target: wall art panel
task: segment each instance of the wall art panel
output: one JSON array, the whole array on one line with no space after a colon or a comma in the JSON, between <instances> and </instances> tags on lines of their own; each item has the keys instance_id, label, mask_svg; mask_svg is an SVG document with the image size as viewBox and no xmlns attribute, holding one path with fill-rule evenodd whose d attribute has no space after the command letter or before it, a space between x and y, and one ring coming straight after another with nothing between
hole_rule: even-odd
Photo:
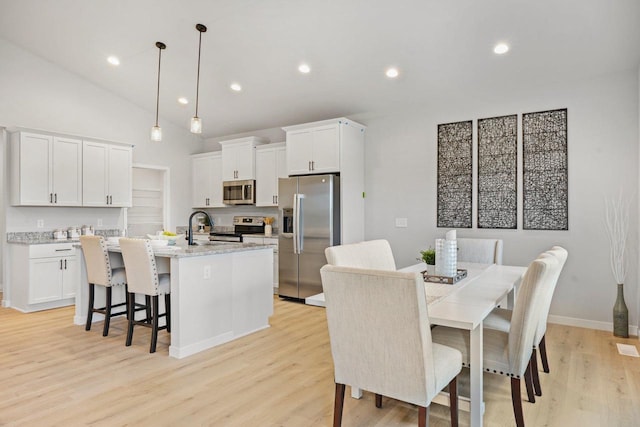
<instances>
[{"instance_id":1,"label":"wall art panel","mask_svg":"<svg viewBox=\"0 0 640 427\"><path fill-rule=\"evenodd\" d=\"M452 228L472 228L472 121L465 121L456 123L442 124L438 125L438 148L437 171L438 178L437 199L437 226Z\"/></svg>"},{"instance_id":2,"label":"wall art panel","mask_svg":"<svg viewBox=\"0 0 640 427\"><path fill-rule=\"evenodd\" d=\"M478 209L477 228L515 229L517 225L517 115L512 115L478 120Z\"/></svg>"},{"instance_id":3,"label":"wall art panel","mask_svg":"<svg viewBox=\"0 0 640 427\"><path fill-rule=\"evenodd\" d=\"M548 111L523 114L523 228L530 230L568 230L568 162L567 139L567 108Z\"/></svg>"}]
</instances>

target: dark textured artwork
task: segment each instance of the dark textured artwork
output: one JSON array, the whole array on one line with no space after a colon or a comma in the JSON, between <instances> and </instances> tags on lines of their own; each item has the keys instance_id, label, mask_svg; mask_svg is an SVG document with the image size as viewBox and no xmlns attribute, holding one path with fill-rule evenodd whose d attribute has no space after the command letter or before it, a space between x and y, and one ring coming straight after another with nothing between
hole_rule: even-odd
<instances>
[{"instance_id":1,"label":"dark textured artwork","mask_svg":"<svg viewBox=\"0 0 640 427\"><path fill-rule=\"evenodd\" d=\"M523 114L523 228L531 230L568 230L568 196L567 109Z\"/></svg>"},{"instance_id":2,"label":"dark textured artwork","mask_svg":"<svg viewBox=\"0 0 640 427\"><path fill-rule=\"evenodd\" d=\"M517 115L505 116L478 120L478 217L477 224L478 228L517 229Z\"/></svg>"},{"instance_id":3,"label":"dark textured artwork","mask_svg":"<svg viewBox=\"0 0 640 427\"><path fill-rule=\"evenodd\" d=\"M452 228L471 228L472 224L472 121L454 123L438 125L438 154L437 165L438 177L437 200L437 226Z\"/></svg>"}]
</instances>

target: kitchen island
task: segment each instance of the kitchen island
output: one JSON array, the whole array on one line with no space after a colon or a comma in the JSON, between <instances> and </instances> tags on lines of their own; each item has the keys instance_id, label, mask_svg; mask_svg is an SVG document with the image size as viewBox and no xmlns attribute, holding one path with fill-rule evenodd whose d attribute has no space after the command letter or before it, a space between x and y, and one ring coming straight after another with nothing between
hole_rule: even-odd
<instances>
[{"instance_id":1,"label":"kitchen island","mask_svg":"<svg viewBox=\"0 0 640 427\"><path fill-rule=\"evenodd\" d=\"M169 272L171 276L171 342L168 355L177 358L183 358L207 349L268 327L268 321L273 312L272 278L273 264L273 249L268 245L222 242L193 246L176 245L154 248L159 272ZM80 283L76 295L75 324L85 324L88 302L88 289L85 261L81 259ZM123 266L119 245L108 246L112 267ZM96 287L96 307L104 304L104 289ZM113 301L124 301L124 289L114 288ZM94 322L104 318L95 313Z\"/></svg>"}]
</instances>

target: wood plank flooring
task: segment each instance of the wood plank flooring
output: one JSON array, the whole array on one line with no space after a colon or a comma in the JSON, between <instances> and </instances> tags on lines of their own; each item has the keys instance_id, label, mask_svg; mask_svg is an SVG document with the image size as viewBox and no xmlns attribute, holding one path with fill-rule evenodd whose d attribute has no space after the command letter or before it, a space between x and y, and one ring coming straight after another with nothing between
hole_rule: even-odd
<instances>
[{"instance_id":1,"label":"wood plank flooring","mask_svg":"<svg viewBox=\"0 0 640 427\"><path fill-rule=\"evenodd\" d=\"M275 299L271 328L182 360L168 358L169 338L165 330L160 332L157 353L148 354L150 331L136 328L132 347L125 347L125 319L114 318L108 338L101 337L101 322L88 331L72 323L73 307L28 314L0 307L0 426L285 426L331 426L333 403L333 369L324 309ZM626 340L614 338L611 333L550 324L547 335L551 374L540 373L544 395L534 404L523 401L526 426L640 426L640 359L618 355L615 342L624 342L640 346L636 338ZM372 394L366 393L361 401L346 397L343 423L345 427L416 426L418 411L411 405L384 398L382 410L375 408ZM514 422L510 399L509 380L485 373L485 426L513 426ZM449 426L448 408L432 405L430 419L431 427ZM461 426L469 425L469 413L460 412Z\"/></svg>"}]
</instances>

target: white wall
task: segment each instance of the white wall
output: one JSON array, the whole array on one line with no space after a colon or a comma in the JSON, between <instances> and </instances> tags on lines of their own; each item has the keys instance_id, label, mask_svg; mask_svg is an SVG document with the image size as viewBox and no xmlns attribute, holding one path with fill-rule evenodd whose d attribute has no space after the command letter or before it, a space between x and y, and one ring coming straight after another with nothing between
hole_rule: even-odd
<instances>
[{"instance_id":1,"label":"white wall","mask_svg":"<svg viewBox=\"0 0 640 427\"><path fill-rule=\"evenodd\" d=\"M27 52L0 38L0 91L2 98L0 105L0 126L17 126L129 143L135 146L133 150L133 162L169 167L171 171L171 224L185 224L191 209L190 163L187 156L201 149L202 139L189 133L186 123L182 129L160 118L160 124L163 130L163 142L153 144L148 137L155 118L155 76L149 76L150 93L149 110L143 109L111 93ZM52 229L59 226L81 225L86 222L95 225L97 218L103 218L105 226L122 217L121 209L107 208L88 209L84 208L10 208L6 209L7 231L21 231L35 229L36 219L45 214L45 229Z\"/></svg>"},{"instance_id":2,"label":"white wall","mask_svg":"<svg viewBox=\"0 0 640 427\"><path fill-rule=\"evenodd\" d=\"M385 238L390 240L399 268L414 263L419 250L434 245L434 238L442 237L446 229L436 229L436 186L437 124L568 107L569 231L544 231L459 229L459 237L496 237L504 239L504 264L526 265L540 252L555 244L568 248L569 258L557 289L551 311L560 321L571 323L573 318L588 320L582 325L606 329L612 321L612 309L616 294L615 282L609 267L608 256L609 247L603 224L604 197L615 195L621 187L629 197L638 200L639 128L639 82L637 70L625 72L588 81L561 82L555 87L524 87L516 92L504 93L497 88L494 99L465 98L444 102L424 110L379 117L350 117L366 124L366 239ZM637 263L631 262L625 286L626 301L630 309L630 325L638 325L638 278ZM633 202L630 240L631 260L638 259L638 203ZM408 218L408 228L395 228L396 217Z\"/></svg>"}]
</instances>

